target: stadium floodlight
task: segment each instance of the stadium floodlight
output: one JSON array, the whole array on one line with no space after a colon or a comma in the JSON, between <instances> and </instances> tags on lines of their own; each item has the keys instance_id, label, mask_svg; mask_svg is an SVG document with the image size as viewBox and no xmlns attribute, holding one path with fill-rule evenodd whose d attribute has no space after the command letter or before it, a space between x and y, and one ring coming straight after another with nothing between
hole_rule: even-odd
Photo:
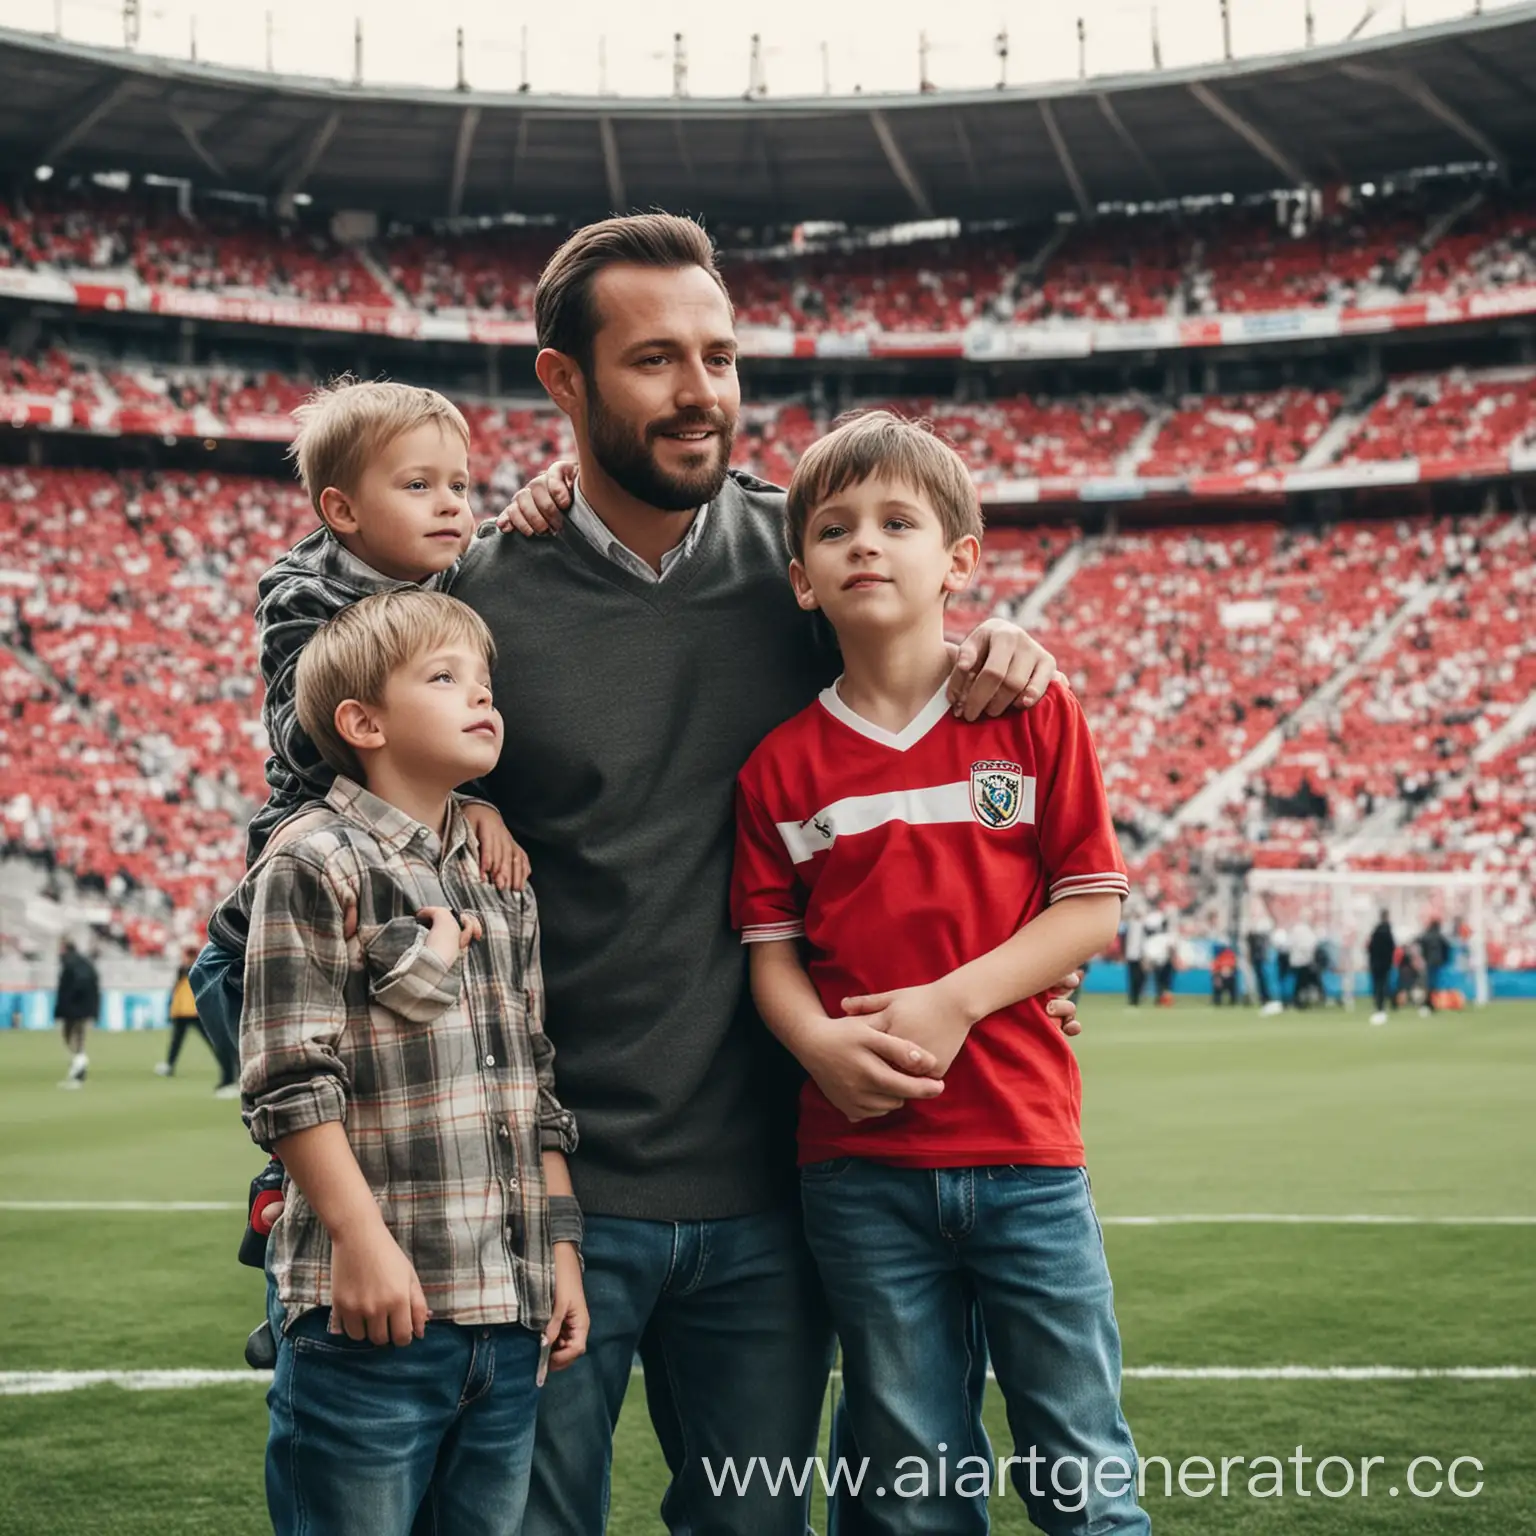
<instances>
[{"instance_id":1,"label":"stadium floodlight","mask_svg":"<svg viewBox=\"0 0 1536 1536\"><path fill-rule=\"evenodd\" d=\"M1330 943L1345 1006L1353 1009L1359 977L1367 972L1366 941L1381 911L1387 911L1399 947L1415 941L1434 917L1439 919L1446 934L1460 954L1460 969L1472 975L1474 1003L1485 1007L1490 997L1487 956L1486 876L1481 870L1451 871L1332 870L1253 867L1246 874L1247 894L1260 898L1278 927L1288 928L1303 921Z\"/></svg>"}]
</instances>

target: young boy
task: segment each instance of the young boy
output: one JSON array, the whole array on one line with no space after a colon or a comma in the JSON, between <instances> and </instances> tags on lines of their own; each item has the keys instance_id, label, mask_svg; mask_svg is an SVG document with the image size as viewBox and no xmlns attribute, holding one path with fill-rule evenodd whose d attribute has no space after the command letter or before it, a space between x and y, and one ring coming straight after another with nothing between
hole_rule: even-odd
<instances>
[{"instance_id":1,"label":"young boy","mask_svg":"<svg viewBox=\"0 0 1536 1536\"><path fill-rule=\"evenodd\" d=\"M786 500L791 576L802 608L822 608L836 629L846 669L816 703L768 736L740 774L733 917L751 951L752 990L765 1021L810 1074L801 1097L799 1150L805 1223L841 1339L850 1427L871 1465L861 1506L873 1529L888 1533L985 1532L992 1475L972 1364L990 1349L1019 1457L1012 1481L1038 1525L1053 1532L1146 1532L1149 1524L1134 1502L1135 1451L1119 1405L1120 1348L1106 1263L1083 1162L1076 1060L1037 999L1054 979L1112 943L1127 885L1089 732L1074 697L1058 682L1031 712L963 725L945 701L944 603L967 585L979 559L981 522L976 494L960 457L925 429L876 411L844 424L806 453ZM857 1089L837 1067L852 1035L886 1083Z\"/></svg>"},{"instance_id":2,"label":"young boy","mask_svg":"<svg viewBox=\"0 0 1536 1536\"><path fill-rule=\"evenodd\" d=\"M322 526L302 540L260 579L256 614L265 694L263 720L272 750L265 767L270 797L249 825L247 855L253 866L276 827L304 805L323 802L335 773L305 732L294 701L294 672L304 645L320 624L369 594L411 588L442 590L472 537L474 521L468 498L469 427L456 407L438 392L396 383L341 380L311 396L294 414L299 427L289 453ZM245 941L244 913L226 902L209 925L209 941L191 975L201 1018L215 1050L225 1041L233 1052L240 1014L240 974ZM493 806L471 801L464 810L480 846L482 870L504 890L526 878L527 863Z\"/></svg>"},{"instance_id":3,"label":"young boy","mask_svg":"<svg viewBox=\"0 0 1536 1536\"><path fill-rule=\"evenodd\" d=\"M447 596L403 589L362 599L319 628L300 654L294 683L299 722L336 775L322 809L247 876L249 925L240 1043L243 1099L252 1140L279 1155L287 1172L283 1211L268 1244L271 1326L279 1335L266 1466L269 1511L276 1531L391 1536L421 1529L516 1536L523 1515L544 1364L560 1370L584 1352L587 1323L578 1252L583 1229L564 1156L576 1146L575 1124L554 1095L553 1049L543 1032L538 923L531 890L504 893L480 878L477 851L455 786L489 771L500 756L503 724L491 701L492 637L475 612Z\"/></svg>"}]
</instances>

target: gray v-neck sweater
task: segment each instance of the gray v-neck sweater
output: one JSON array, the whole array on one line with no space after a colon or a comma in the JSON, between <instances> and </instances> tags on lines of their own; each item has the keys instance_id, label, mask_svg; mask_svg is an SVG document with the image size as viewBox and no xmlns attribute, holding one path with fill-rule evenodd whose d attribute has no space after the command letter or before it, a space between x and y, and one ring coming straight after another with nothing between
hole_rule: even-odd
<instances>
[{"instance_id":1,"label":"gray v-neck sweater","mask_svg":"<svg viewBox=\"0 0 1536 1536\"><path fill-rule=\"evenodd\" d=\"M607 559L574 531L536 540L489 531L467 553L452 592L483 614L499 647L493 690L507 730L501 762L481 786L529 854L542 915L542 956L559 1094L576 1119L581 1143L571 1163L578 1196L586 1212L662 1220L726 1217L767 1209L792 1191L795 1067L757 1017L748 993L744 953L729 923L735 777L761 738L813 699L839 670L825 631L794 604L782 541L783 492L734 471L712 506L696 548L658 584L647 583Z\"/></svg>"}]
</instances>

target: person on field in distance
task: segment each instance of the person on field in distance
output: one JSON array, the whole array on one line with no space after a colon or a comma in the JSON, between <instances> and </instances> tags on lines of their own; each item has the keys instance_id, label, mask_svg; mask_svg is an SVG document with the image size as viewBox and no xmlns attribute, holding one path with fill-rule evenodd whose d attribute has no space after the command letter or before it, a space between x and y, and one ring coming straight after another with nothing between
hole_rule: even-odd
<instances>
[{"instance_id":1,"label":"person on field in distance","mask_svg":"<svg viewBox=\"0 0 1536 1536\"><path fill-rule=\"evenodd\" d=\"M712 1490L705 1465L814 1456L833 1334L799 1214L793 1149L797 1068L757 1019L729 914L734 778L761 739L815 698L839 670L830 637L793 600L781 538L784 492L729 466L740 401L733 311L706 234L692 221L656 214L608 220L576 232L548 263L537 291L538 379L572 424L579 451L575 484L561 466L522 491L503 521L527 533L552 529L561 499L570 514L554 538L507 537L487 527L467 553L451 590L484 616L499 648L494 690L517 744L476 789L498 807L541 876L550 1034L560 1053L562 1097L583 1125L572 1174L586 1220L586 1281L593 1325L586 1356L545 1390L524 1536L600 1536L607 1517L613 1432L639 1350L648 1406L672 1477L661 1508L668 1529L745 1536L805 1536L810 1491ZM948 690L968 718L1040 699L1055 671L1052 658L1015 627L991 620L962 647ZM875 1051L849 1054L841 1068L850 1081L915 1098L931 1085ZM1049 1004L1058 1023L1076 1030L1065 999Z\"/></svg>"}]
</instances>

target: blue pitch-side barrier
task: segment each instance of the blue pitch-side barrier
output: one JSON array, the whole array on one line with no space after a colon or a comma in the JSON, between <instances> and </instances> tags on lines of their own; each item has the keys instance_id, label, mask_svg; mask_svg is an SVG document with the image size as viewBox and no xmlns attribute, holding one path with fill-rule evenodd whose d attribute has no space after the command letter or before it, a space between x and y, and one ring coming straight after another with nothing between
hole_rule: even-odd
<instances>
[{"instance_id":1,"label":"blue pitch-side barrier","mask_svg":"<svg viewBox=\"0 0 1536 1536\"><path fill-rule=\"evenodd\" d=\"M1490 996L1494 999L1536 999L1536 971L1489 971ZM1127 989L1126 968L1123 962L1094 961L1083 990L1092 995L1116 993L1125 996ZM1209 968L1192 968L1175 973L1174 995L1211 997L1211 974ZM1475 979L1459 967L1451 967L1442 972L1439 985L1444 989L1458 989L1471 1000L1475 993ZM1371 1000L1371 982L1369 971L1356 972L1355 991L1357 1000ZM1325 986L1331 998L1340 996L1340 977L1335 973L1329 973ZM1278 974L1272 962L1267 971L1271 993L1278 996ZM1154 991L1149 977L1144 999Z\"/></svg>"},{"instance_id":2,"label":"blue pitch-side barrier","mask_svg":"<svg viewBox=\"0 0 1536 1536\"><path fill-rule=\"evenodd\" d=\"M98 1027L114 1032L168 1028L169 991L137 992L110 990L103 992L103 1008ZM0 1029L18 1028L44 1030L56 1027L53 1015L54 993L44 990L0 993ZM1536 971L1489 971L1490 991L1493 999L1536 999ZM1083 990L1091 995L1126 994L1126 968L1122 962L1096 961L1092 965ZM1192 968L1175 973L1174 992L1176 996L1211 996L1210 971L1205 968ZM1440 981L1443 987L1459 989L1470 999L1475 991L1472 978L1457 967L1445 971ZM1370 1001L1369 973L1359 972L1356 979L1356 998ZM1339 995L1338 976L1332 973L1328 978L1329 995ZM1272 991L1277 986L1273 966L1269 967Z\"/></svg>"}]
</instances>

